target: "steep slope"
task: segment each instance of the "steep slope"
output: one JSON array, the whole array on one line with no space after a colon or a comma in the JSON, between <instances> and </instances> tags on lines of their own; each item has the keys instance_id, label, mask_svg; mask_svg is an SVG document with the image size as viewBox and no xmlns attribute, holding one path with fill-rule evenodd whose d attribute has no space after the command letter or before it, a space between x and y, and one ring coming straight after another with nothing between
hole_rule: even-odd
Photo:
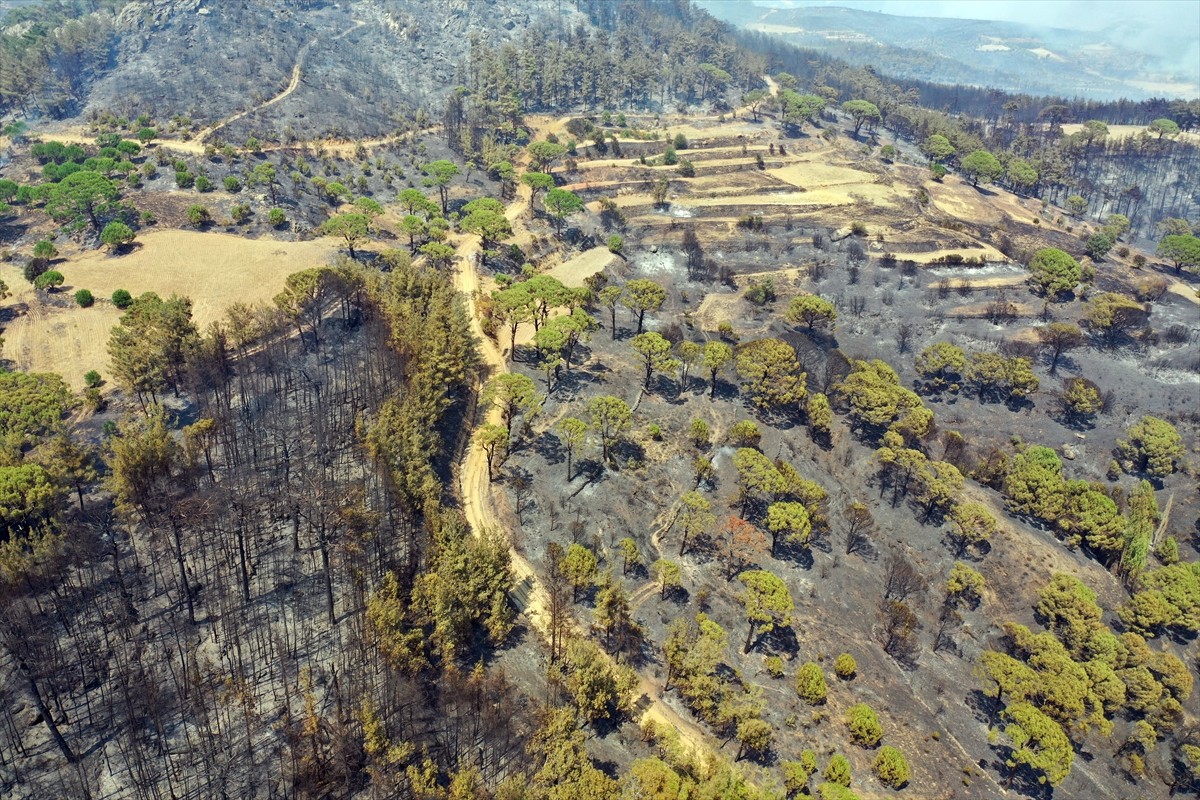
<instances>
[{"instance_id":1,"label":"steep slope","mask_svg":"<svg viewBox=\"0 0 1200 800\"><path fill-rule=\"evenodd\" d=\"M567 25L585 22L577 13L550 0L507 0L487 5L456 0L434 0L418 3L388 1L347 4L269 2L181 0L130 3L118 17L119 40L115 66L96 81L86 105L86 112L148 113L157 119L182 117L203 128L235 112L245 113L222 129L219 139L238 142L252 134L271 139L338 135L351 138L385 134L419 107L436 107L453 86L466 81L459 71L473 42L498 43L534 25L555 19Z\"/></svg>"}]
</instances>

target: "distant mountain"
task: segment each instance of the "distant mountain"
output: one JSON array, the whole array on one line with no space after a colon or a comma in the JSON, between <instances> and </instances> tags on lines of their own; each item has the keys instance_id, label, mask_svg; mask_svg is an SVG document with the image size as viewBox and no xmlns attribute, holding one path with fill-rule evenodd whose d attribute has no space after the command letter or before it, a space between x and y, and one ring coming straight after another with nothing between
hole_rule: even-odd
<instances>
[{"instance_id":1,"label":"distant mountain","mask_svg":"<svg viewBox=\"0 0 1200 800\"><path fill-rule=\"evenodd\" d=\"M749 2L698 0L697 4L714 15L744 28L774 35L790 43L836 56L857 65L868 65L891 77L990 87L1012 92L1084 97L1099 100L1194 97L1200 94L1200 81L1194 71L1169 62L1178 48L1163 42L1164 57L1121 43L1143 41L1134 22L1096 32L1036 27L1013 22L899 16L840 7L768 8Z\"/></svg>"}]
</instances>

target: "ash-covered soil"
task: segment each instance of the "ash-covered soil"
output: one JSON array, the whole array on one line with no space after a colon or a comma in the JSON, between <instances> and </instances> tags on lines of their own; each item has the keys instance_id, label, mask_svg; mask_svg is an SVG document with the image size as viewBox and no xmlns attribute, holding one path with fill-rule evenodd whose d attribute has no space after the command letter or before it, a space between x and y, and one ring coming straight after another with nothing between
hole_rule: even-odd
<instances>
[{"instance_id":1,"label":"ash-covered soil","mask_svg":"<svg viewBox=\"0 0 1200 800\"><path fill-rule=\"evenodd\" d=\"M1057 571L1078 575L1110 610L1128 597L1118 578L1084 552L1067 548L1051 533L1008 515L1001 495L968 479L966 496L990 506L1002 525L987 554L970 562L989 582L982 604L962 611L962 627L938 644L938 617L944 582L956 559L946 541L950 525L930 519L880 486L873 449L855 438L839 417L831 445L822 448L795 420L761 417L740 392L730 369L710 399L705 375L655 378L644 392L640 359L629 343L637 322L622 308L613 332L606 309L596 311L601 328L584 344L509 459L497 484L520 550L538 564L549 541L586 544L627 588L649 643L642 653L660 687L667 677L661 646L671 621L704 610L731 636L725 664L764 691L767 718L777 733L767 770L813 747L822 761L834 751L849 756L856 793L873 797L888 793L869 773L874 753L851 744L843 720L846 707L864 701L880 712L886 743L904 750L914 771L908 791L922 797L989 798L1000 796L1006 768L988 738L996 710L980 691L974 661L997 641L1001 622L1034 625L1037 593ZM1076 237L1056 228L1038 231L1019 197L972 191L953 182L930 189L967 210L978 204L1000 224L984 224L900 199L898 207L838 202L813 207L776 205L773 198L790 189L752 163L721 173L703 172L713 154L692 149L697 178L672 182L670 205L655 209L648 198L652 169L631 163L584 162L568 180L590 197L615 197L625 221L603 220L629 242L626 258L606 270L610 282L649 277L667 288L666 306L646 319L646 327L675 340L715 340L720 322L731 321L737 341L779 336L793 345L808 374L809 391L829 391L842 358L882 358L897 370L904 385L918 387L915 355L932 342L951 341L964 349L1030 356L1042 387L1026 404L1010 406L963 393L923 394L941 431L958 430L968 443L967 463L1019 441L1053 447L1062 455L1067 478L1102 481L1116 442L1140 415L1155 414L1176 423L1194 459L1197 455L1200 320L1195 302L1172 290L1151 302L1150 326L1166 334L1113 350L1094 345L1068 353L1051 375L1047 359L1032 348L1032 328L1053 320L1078 321L1084 296L1046 305L1026 287L1027 271L995 250L1002 233L1012 249L1038 242L1078 247ZM792 629L741 653L747 627L736 580L727 580L718 549L710 540L680 554L680 531L671 524L681 494L696 487L693 458L711 457L717 477L701 486L717 517L716 530L739 509L728 429L745 418L758 421L765 455L784 460L828 491L831 528L807 554L754 552L749 563L782 576L797 606ZM929 586L910 600L922 622L920 652L913 665L902 665L883 652L878 635L886 564L893 552L912 562ZM595 395L616 395L635 409L633 424L612 465L603 467L594 442L578 457L568 482L565 449L555 426L567 415L586 419L585 403ZM1103 797L1129 779L1100 742L1080 758L1055 797ZM1164 532L1180 539L1183 559L1194 559L1199 501L1190 475L1178 473L1164 480L1157 500L1174 504ZM1083 375L1111 394L1106 408L1089 427L1067 424L1054 401L1064 379ZM781 319L792 295L813 292L834 301L840 314L835 334L806 334ZM624 570L618 542L626 536L636 540L646 563L665 557L681 564L683 589L662 598L647 569ZM878 527L867 552L847 554L843 509L856 501L868 505ZM829 677L829 700L815 709L796 696L794 672L805 660L818 662ZM1156 270L1134 271L1117 258L1099 264L1095 291L1127 291ZM531 346L519 347L513 367L547 389ZM846 683L833 678L832 660L849 651L859 664L858 677ZM615 745L628 730L599 736L594 752L616 752L622 765L637 757ZM882 170L896 198L912 191L904 164ZM689 442L689 423L702 418L712 427L711 445L697 448ZM743 296L750 285L770 280L777 298L759 306ZM968 267L917 262L952 252L988 261ZM869 237L836 234L856 219L868 223ZM575 612L590 621L594 596L585 593ZM767 656L783 658L783 677L769 674ZM1015 305L1010 316L988 318L999 301ZM733 198L728 206L693 202L724 193ZM1157 644L1186 660L1188 651L1176 641ZM1115 482L1128 493L1137 481L1124 473ZM628 151L654 153L653 145L621 145ZM839 147L823 163L842 162L846 151ZM663 698L688 715L676 693ZM761 214L761 229L741 224ZM594 234L595 216L578 225ZM1127 733L1119 721L1112 747ZM931 444L931 457L943 457L940 444Z\"/></svg>"},{"instance_id":2,"label":"ash-covered soil","mask_svg":"<svg viewBox=\"0 0 1200 800\"><path fill-rule=\"evenodd\" d=\"M95 83L84 112L150 113L156 119L187 117L198 130L237 112L253 108L287 90L299 65L299 85L286 97L267 108L248 114L218 133L219 139L240 143L250 134L269 141L340 136L350 139L389 134L417 108L436 109L452 86L466 82L462 71L472 44L493 48L530 27L550 21L571 26L584 18L550 0L499 0L495 2L437 0L340 3L314 2L299 6L281 1L215 0L150 0L131 4L120 15L121 38L113 68Z\"/></svg>"}]
</instances>

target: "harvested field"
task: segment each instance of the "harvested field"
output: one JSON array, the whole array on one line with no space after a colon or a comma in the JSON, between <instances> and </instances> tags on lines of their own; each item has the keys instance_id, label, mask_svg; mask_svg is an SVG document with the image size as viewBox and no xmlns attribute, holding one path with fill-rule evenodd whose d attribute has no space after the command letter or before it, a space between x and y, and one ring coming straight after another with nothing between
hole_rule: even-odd
<instances>
[{"instance_id":1,"label":"harvested field","mask_svg":"<svg viewBox=\"0 0 1200 800\"><path fill-rule=\"evenodd\" d=\"M59 373L74 390L84 389L83 375L94 368L104 374L108 373L108 358L106 346L111 330L122 313L109 303L98 303L90 309L79 308L73 304L63 307L42 302L31 288L17 293L4 304L6 308L20 308L24 313L4 328L4 358L22 371ZM13 270L5 269L4 281L11 286L19 285L13 281L25 282Z\"/></svg>"},{"instance_id":2,"label":"harvested field","mask_svg":"<svg viewBox=\"0 0 1200 800\"><path fill-rule=\"evenodd\" d=\"M1022 199L1006 191L983 187L976 188L956 176L946 176L942 182L926 181L923 186L929 193L935 208L959 219L971 220L977 224L993 225L1003 222L1006 215L1022 223L1031 223L1037 217L1035 208L1025 208Z\"/></svg>"},{"instance_id":3,"label":"harvested field","mask_svg":"<svg viewBox=\"0 0 1200 800\"><path fill-rule=\"evenodd\" d=\"M193 299L195 324L201 329L224 316L226 309L235 302L268 302L279 291L287 274L327 263L336 250L329 241L295 242L244 239L233 235L164 229L141 235L138 248L125 255L111 256L104 251L88 251L53 265L65 278L65 285L49 300L39 297L14 267L5 267L1 277L15 292L3 305L19 314L5 329L5 355L23 370L60 372L76 389L82 386L82 374L93 368L105 373L108 362L106 347L109 331L121 313L107 300L116 289L124 288L135 295L152 290L162 296L177 294ZM75 289L87 288L98 298L94 308L78 308L70 299Z\"/></svg>"},{"instance_id":4,"label":"harvested field","mask_svg":"<svg viewBox=\"0 0 1200 800\"><path fill-rule=\"evenodd\" d=\"M873 174L854 168L807 160L811 158L818 158L822 154L809 154L805 159L780 168L767 170L768 174L775 176L788 183L799 188L837 186L849 184L857 184L873 182L875 178Z\"/></svg>"},{"instance_id":5,"label":"harvested field","mask_svg":"<svg viewBox=\"0 0 1200 800\"><path fill-rule=\"evenodd\" d=\"M851 184L837 189L833 188L802 192L759 193L708 197L687 197L684 203L689 206L702 207L755 206L817 206L850 205L860 201L871 201L879 205L894 207L898 200L896 192L892 187L875 184ZM653 198L647 194L620 195L616 200L619 207L626 207L652 204Z\"/></svg>"},{"instance_id":6,"label":"harvested field","mask_svg":"<svg viewBox=\"0 0 1200 800\"><path fill-rule=\"evenodd\" d=\"M560 281L565 285L573 288L583 286L585 279L603 270L618 258L604 246L597 246L551 268L547 273Z\"/></svg>"}]
</instances>

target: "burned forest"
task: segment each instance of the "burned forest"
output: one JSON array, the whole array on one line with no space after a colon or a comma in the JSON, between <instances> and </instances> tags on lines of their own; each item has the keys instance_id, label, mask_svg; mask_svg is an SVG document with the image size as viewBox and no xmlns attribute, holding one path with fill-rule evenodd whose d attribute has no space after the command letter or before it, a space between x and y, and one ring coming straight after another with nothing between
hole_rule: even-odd
<instances>
[{"instance_id":1,"label":"burned forest","mask_svg":"<svg viewBox=\"0 0 1200 800\"><path fill-rule=\"evenodd\" d=\"M679 0L53 0L0 0L0 796L17 800L326 800L785 800L1177 798L1200 790L1200 260L1200 107L1182 79L1112 55L1117 28L1047 32L1043 47L987 33L993 21L941 19L936 30L964 30L952 52L1045 70L1015 85L1103 86L1090 96L1049 96L931 82L908 68L942 58L899 11L870 15L902 76L863 62L863 41L803 49L792 42L807 11ZM1055 57L1047 42L1075 42L1095 59ZM1149 0L1138 7L1148 31L1164 11Z\"/></svg>"}]
</instances>

